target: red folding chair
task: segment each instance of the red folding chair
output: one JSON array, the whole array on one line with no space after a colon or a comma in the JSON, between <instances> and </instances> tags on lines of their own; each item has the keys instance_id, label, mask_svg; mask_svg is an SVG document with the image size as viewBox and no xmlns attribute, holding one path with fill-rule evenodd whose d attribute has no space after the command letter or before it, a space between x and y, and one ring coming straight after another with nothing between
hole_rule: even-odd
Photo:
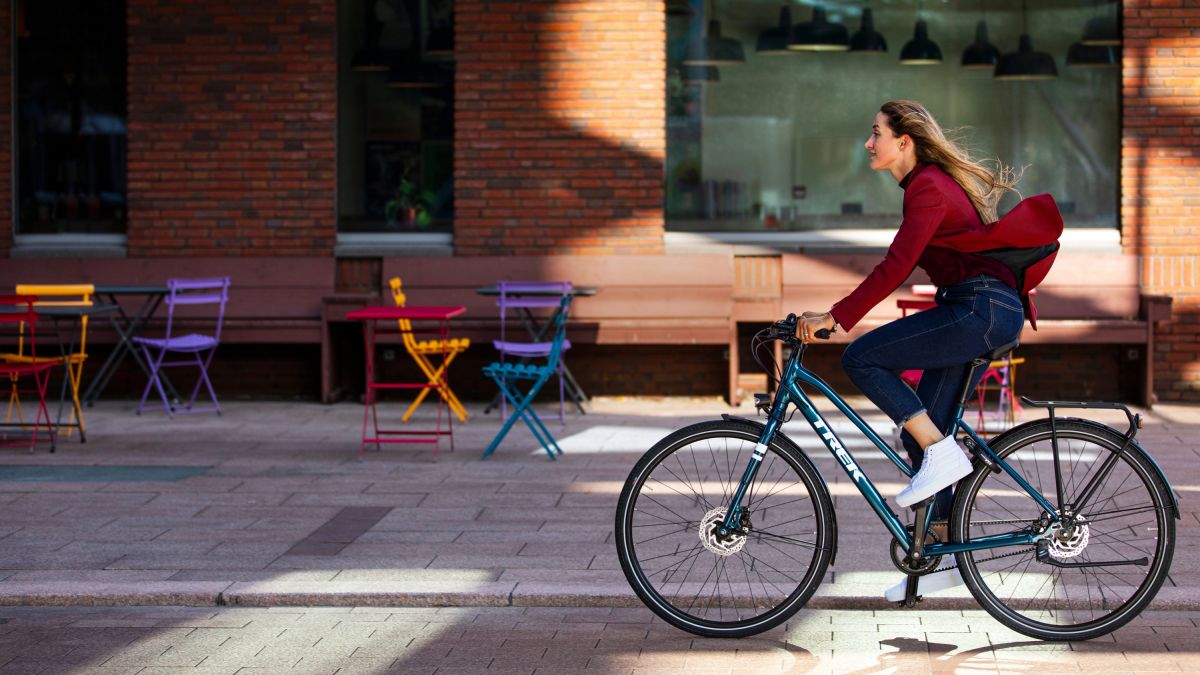
<instances>
[{"instance_id":1,"label":"red folding chair","mask_svg":"<svg viewBox=\"0 0 1200 675\"><path fill-rule=\"evenodd\" d=\"M12 334L27 350L31 362L0 362L0 377L7 376L12 385L13 397L22 394L36 394L38 403L35 419L32 423L20 422L14 426L10 419L6 419L4 432L0 440L0 444L18 447L24 444L24 438L10 439L9 428L31 428L28 450L32 453L37 443L39 428L45 428L51 440L54 432L46 403L46 394L50 370L62 360L38 360L36 346L36 329L38 316L34 306L38 297L29 295L0 295L0 331ZM24 388L22 382L28 383L31 378L33 388Z\"/></svg>"}]
</instances>

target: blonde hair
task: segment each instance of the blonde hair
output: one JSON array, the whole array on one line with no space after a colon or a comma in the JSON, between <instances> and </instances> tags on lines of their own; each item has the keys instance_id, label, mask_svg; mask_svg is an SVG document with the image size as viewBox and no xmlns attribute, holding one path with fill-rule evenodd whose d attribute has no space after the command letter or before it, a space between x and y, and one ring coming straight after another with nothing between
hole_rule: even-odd
<instances>
[{"instance_id":1,"label":"blonde hair","mask_svg":"<svg viewBox=\"0 0 1200 675\"><path fill-rule=\"evenodd\" d=\"M984 224L997 220L997 205L1006 190L1020 194L1015 187L1020 177L1013 169L994 159L995 168L973 158L967 150L949 138L928 110L919 102L907 100L896 100L885 103L880 110L887 119L891 131L897 136L908 135L913 139L918 162L937 165L963 188Z\"/></svg>"}]
</instances>

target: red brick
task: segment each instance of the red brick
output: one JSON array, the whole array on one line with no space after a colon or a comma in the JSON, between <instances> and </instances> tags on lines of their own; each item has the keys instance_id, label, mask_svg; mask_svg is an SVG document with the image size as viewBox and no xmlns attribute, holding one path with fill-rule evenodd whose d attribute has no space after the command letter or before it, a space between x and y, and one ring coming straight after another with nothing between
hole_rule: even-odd
<instances>
[{"instance_id":1,"label":"red brick","mask_svg":"<svg viewBox=\"0 0 1200 675\"><path fill-rule=\"evenodd\" d=\"M240 0L129 0L129 210L128 247L130 256L326 255L336 232L334 194L336 91L335 63L336 4L319 0L272 0L268 10L256 13ZM207 237L197 234L212 225L212 218L237 219L236 237L216 232ZM282 227L260 228L250 223L281 222ZM193 26L212 26L198 32Z\"/></svg>"},{"instance_id":2,"label":"red brick","mask_svg":"<svg viewBox=\"0 0 1200 675\"><path fill-rule=\"evenodd\" d=\"M458 94L456 98L456 254L464 256L561 253L608 254L617 249L638 253L661 253L664 228L661 176L665 159L665 84L661 75L666 52L646 52L646 45L664 45L665 21L661 3L654 0L580 4L542 0L524 3L458 2L456 9Z\"/></svg>"},{"instance_id":3,"label":"red brick","mask_svg":"<svg viewBox=\"0 0 1200 675\"><path fill-rule=\"evenodd\" d=\"M1173 295L1176 317L1157 326L1156 390L1164 400L1200 400L1200 390L1180 385L1195 378L1189 368L1200 362L1195 318L1200 314L1193 299L1200 294L1194 271L1183 260L1197 256L1200 231L1193 202L1200 173L1200 146L1195 144L1193 123L1200 94L1200 72L1194 67L1200 48L1200 13L1179 0L1127 0L1124 7L1125 73L1122 84L1124 127L1122 131L1122 238L1127 252L1146 255L1142 284L1147 292Z\"/></svg>"}]
</instances>

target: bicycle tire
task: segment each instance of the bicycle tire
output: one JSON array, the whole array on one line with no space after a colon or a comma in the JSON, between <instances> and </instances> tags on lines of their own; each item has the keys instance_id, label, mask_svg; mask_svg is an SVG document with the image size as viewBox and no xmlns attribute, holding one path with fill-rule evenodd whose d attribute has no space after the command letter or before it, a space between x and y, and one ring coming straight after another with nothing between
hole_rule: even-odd
<instances>
[{"instance_id":1,"label":"bicycle tire","mask_svg":"<svg viewBox=\"0 0 1200 675\"><path fill-rule=\"evenodd\" d=\"M1093 566L1063 569L1038 560L1035 546L958 553L956 559L965 583L980 605L1001 623L1022 634L1046 640L1087 640L1112 632L1137 616L1151 601L1168 575L1176 537L1170 492L1151 463L1134 441L1120 457L1082 514L1084 525L1058 531L1050 538L1049 559L1069 563L1125 561L1146 557L1148 565ZM1035 533L1048 531L1039 519L1044 510L1005 473L995 474L982 465L958 486L951 522L952 541L1018 531L1023 520ZM1107 458L1121 449L1124 435L1109 427L1085 419L1055 418L1066 505L1071 503ZM1018 428L998 439L994 451L1057 508L1050 420L1041 420Z\"/></svg>"},{"instance_id":2,"label":"bicycle tire","mask_svg":"<svg viewBox=\"0 0 1200 675\"><path fill-rule=\"evenodd\" d=\"M749 534L725 543L713 542L713 521L722 517L758 442L762 427L747 421L726 420L699 423L676 431L654 445L633 468L621 492L616 513L615 536L619 560L630 585L641 600L662 619L687 632L706 637L743 637L766 631L787 620L807 602L823 579L833 553L836 528L828 491L815 465L780 433L766 450L756 478L745 498Z\"/></svg>"}]
</instances>

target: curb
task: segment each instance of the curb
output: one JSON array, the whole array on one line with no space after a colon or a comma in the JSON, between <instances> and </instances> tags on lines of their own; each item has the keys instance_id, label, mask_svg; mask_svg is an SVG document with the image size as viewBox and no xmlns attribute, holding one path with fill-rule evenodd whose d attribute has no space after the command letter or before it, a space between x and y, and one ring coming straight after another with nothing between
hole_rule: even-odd
<instances>
[{"instance_id":1,"label":"curb","mask_svg":"<svg viewBox=\"0 0 1200 675\"><path fill-rule=\"evenodd\" d=\"M0 606L194 606L301 607L313 606L410 607L592 607L639 608L643 603L627 588L558 589L533 589L523 593L518 587L506 592L499 588L475 591L371 589L369 584L346 583L344 588L303 588L303 583L289 591L237 587L250 584L205 582L206 589L197 589L195 582L181 583L179 589L145 587L166 585L161 582L157 584L105 584L100 588L61 588L67 584L53 584L56 588L6 589L0 592ZM822 587L804 607L815 609L876 610L899 608L878 594L856 589L835 588ZM1160 589L1148 610L1200 610L1200 594L1185 589ZM981 609L965 589L959 589L950 597L929 597L916 609L958 610ZM514 584L493 584L511 589Z\"/></svg>"}]
</instances>

